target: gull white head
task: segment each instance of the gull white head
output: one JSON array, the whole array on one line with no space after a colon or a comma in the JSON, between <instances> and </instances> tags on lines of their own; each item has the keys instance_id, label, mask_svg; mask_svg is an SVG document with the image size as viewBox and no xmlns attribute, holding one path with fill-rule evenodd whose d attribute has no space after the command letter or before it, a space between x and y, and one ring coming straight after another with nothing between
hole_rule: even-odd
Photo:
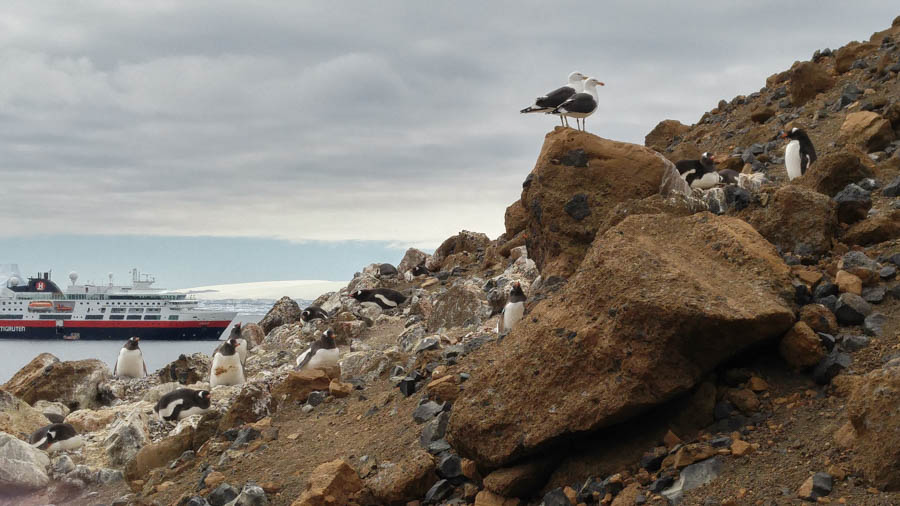
<instances>
[{"instance_id":1,"label":"gull white head","mask_svg":"<svg viewBox=\"0 0 900 506\"><path fill-rule=\"evenodd\" d=\"M577 71L570 73L568 80L568 84L577 92L581 92L584 88L584 81L589 78L581 73Z\"/></svg>"}]
</instances>

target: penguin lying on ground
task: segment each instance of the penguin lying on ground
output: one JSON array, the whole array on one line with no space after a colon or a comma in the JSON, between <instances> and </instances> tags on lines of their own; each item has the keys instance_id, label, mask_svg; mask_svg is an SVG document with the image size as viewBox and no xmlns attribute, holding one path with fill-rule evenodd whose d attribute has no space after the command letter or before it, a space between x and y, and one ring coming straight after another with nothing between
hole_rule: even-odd
<instances>
[{"instance_id":1,"label":"penguin lying on ground","mask_svg":"<svg viewBox=\"0 0 900 506\"><path fill-rule=\"evenodd\" d=\"M315 305L311 305L304 310L301 314L301 318L304 322L308 322L316 319L329 320L329 314L325 310L320 307Z\"/></svg>"},{"instance_id":2,"label":"penguin lying on ground","mask_svg":"<svg viewBox=\"0 0 900 506\"><path fill-rule=\"evenodd\" d=\"M810 139L804 130L795 127L789 132L782 132L781 137L791 139L785 149L785 164L789 180L792 180L804 174L808 168L817 158L816 152Z\"/></svg>"},{"instance_id":3,"label":"penguin lying on ground","mask_svg":"<svg viewBox=\"0 0 900 506\"><path fill-rule=\"evenodd\" d=\"M715 157L708 152L704 152L699 160L682 160L675 163L676 168L691 188L710 189L721 181L718 173L715 169Z\"/></svg>"},{"instance_id":4,"label":"penguin lying on ground","mask_svg":"<svg viewBox=\"0 0 900 506\"><path fill-rule=\"evenodd\" d=\"M250 342L242 337L242 328L241 323L236 323L232 328L229 338L235 340L237 344L236 350L239 355L242 366L245 362L249 351Z\"/></svg>"},{"instance_id":5,"label":"penguin lying on ground","mask_svg":"<svg viewBox=\"0 0 900 506\"><path fill-rule=\"evenodd\" d=\"M311 343L307 350L299 356L296 361L296 370L313 369L328 369L337 365L340 357L340 352L334 340L334 333L332 329L328 329L322 333L319 339Z\"/></svg>"},{"instance_id":6,"label":"penguin lying on ground","mask_svg":"<svg viewBox=\"0 0 900 506\"><path fill-rule=\"evenodd\" d=\"M512 287L506 304L502 310L498 324L498 335L506 334L515 324L523 318L524 314L526 297L519 282L515 282Z\"/></svg>"},{"instance_id":7,"label":"penguin lying on ground","mask_svg":"<svg viewBox=\"0 0 900 506\"><path fill-rule=\"evenodd\" d=\"M397 307L405 301L406 297L398 291L385 288L379 288L375 289L367 289L354 291L350 296L360 302L373 302L377 304L383 309L391 309Z\"/></svg>"},{"instance_id":8,"label":"penguin lying on ground","mask_svg":"<svg viewBox=\"0 0 900 506\"><path fill-rule=\"evenodd\" d=\"M720 178L720 182L727 185L738 185L739 179L739 172L729 169L725 169L718 171Z\"/></svg>"},{"instance_id":9,"label":"penguin lying on ground","mask_svg":"<svg viewBox=\"0 0 900 506\"><path fill-rule=\"evenodd\" d=\"M131 337L120 350L114 369L113 375L119 377L139 378L147 376L147 369L139 345L139 337Z\"/></svg>"},{"instance_id":10,"label":"penguin lying on ground","mask_svg":"<svg viewBox=\"0 0 900 506\"><path fill-rule=\"evenodd\" d=\"M72 425L65 423L54 423L41 428L30 435L29 443L35 448L46 451L49 453L66 450L74 450L80 448L84 442L82 437L80 436Z\"/></svg>"},{"instance_id":11,"label":"penguin lying on ground","mask_svg":"<svg viewBox=\"0 0 900 506\"><path fill-rule=\"evenodd\" d=\"M245 380L242 366L239 355L236 349L239 346L235 339L229 339L219 346L215 352L210 369L210 386L213 387L220 385L238 385L243 384Z\"/></svg>"},{"instance_id":12,"label":"penguin lying on ground","mask_svg":"<svg viewBox=\"0 0 900 506\"><path fill-rule=\"evenodd\" d=\"M210 392L205 390L195 390L186 388L182 388L173 391L162 396L155 406L154 411L161 421L177 421L196 414L202 414L208 411L211 405Z\"/></svg>"}]
</instances>

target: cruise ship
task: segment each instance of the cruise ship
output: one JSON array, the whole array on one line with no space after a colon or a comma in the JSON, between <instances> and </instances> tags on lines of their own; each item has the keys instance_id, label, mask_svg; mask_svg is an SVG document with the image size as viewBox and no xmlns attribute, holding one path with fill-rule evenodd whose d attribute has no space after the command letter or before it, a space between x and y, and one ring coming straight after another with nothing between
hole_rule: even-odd
<instances>
[{"instance_id":1,"label":"cruise ship","mask_svg":"<svg viewBox=\"0 0 900 506\"><path fill-rule=\"evenodd\" d=\"M206 311L197 308L198 301L185 294L152 287L156 279L133 268L131 286L115 286L111 273L106 284L78 284L78 274L73 272L69 274L70 283L63 292L53 280L49 272L38 273L36 277L23 278L15 264L0 265L0 339L125 340L134 336L144 340L217 340L236 316L236 312Z\"/></svg>"}]
</instances>

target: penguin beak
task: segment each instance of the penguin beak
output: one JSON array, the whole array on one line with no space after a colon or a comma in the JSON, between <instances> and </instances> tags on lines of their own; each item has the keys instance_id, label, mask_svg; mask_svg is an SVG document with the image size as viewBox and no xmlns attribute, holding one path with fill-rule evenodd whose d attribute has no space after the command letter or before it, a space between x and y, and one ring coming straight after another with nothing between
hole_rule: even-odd
<instances>
[{"instance_id":1,"label":"penguin beak","mask_svg":"<svg viewBox=\"0 0 900 506\"><path fill-rule=\"evenodd\" d=\"M780 137L783 139L788 137L786 132L781 132Z\"/></svg>"}]
</instances>

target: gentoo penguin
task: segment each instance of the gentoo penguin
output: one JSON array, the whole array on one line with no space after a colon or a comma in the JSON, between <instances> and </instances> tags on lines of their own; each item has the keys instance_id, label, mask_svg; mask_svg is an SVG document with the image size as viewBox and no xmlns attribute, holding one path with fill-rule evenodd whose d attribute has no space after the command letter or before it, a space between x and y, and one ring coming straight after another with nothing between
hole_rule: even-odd
<instances>
[{"instance_id":1,"label":"gentoo penguin","mask_svg":"<svg viewBox=\"0 0 900 506\"><path fill-rule=\"evenodd\" d=\"M168 393L161 397L153 409L160 421L177 421L196 414L202 414L208 411L211 405L210 392L205 390L196 390L185 388L181 388Z\"/></svg>"},{"instance_id":2,"label":"gentoo penguin","mask_svg":"<svg viewBox=\"0 0 900 506\"><path fill-rule=\"evenodd\" d=\"M567 117L572 117L576 118L576 126L578 129L578 120L581 119L580 129L584 132L584 120L596 111L599 100L597 95L596 86L604 86L604 83L594 78L590 78L585 81L584 91L573 95L564 102L548 113L556 114L560 114Z\"/></svg>"},{"instance_id":3,"label":"gentoo penguin","mask_svg":"<svg viewBox=\"0 0 900 506\"><path fill-rule=\"evenodd\" d=\"M534 105L521 110L520 113L535 113L540 112L549 113L568 99L574 95L583 91L583 82L588 77L577 71L569 75L567 84L535 99ZM568 126L565 116L561 116L561 122L563 126Z\"/></svg>"},{"instance_id":4,"label":"gentoo penguin","mask_svg":"<svg viewBox=\"0 0 900 506\"><path fill-rule=\"evenodd\" d=\"M413 277L416 277L422 275L429 275L432 273L425 266L424 264L419 264L421 265L416 266L410 271Z\"/></svg>"},{"instance_id":5,"label":"gentoo penguin","mask_svg":"<svg viewBox=\"0 0 900 506\"><path fill-rule=\"evenodd\" d=\"M242 366L239 355L236 350L238 344L235 339L229 339L219 346L215 352L212 362L210 372L210 386L213 387L220 385L238 385L243 384L245 380Z\"/></svg>"},{"instance_id":6,"label":"gentoo penguin","mask_svg":"<svg viewBox=\"0 0 900 506\"><path fill-rule=\"evenodd\" d=\"M139 345L139 337L131 337L120 350L114 369L114 376L121 377L138 378L147 376L147 369Z\"/></svg>"},{"instance_id":7,"label":"gentoo penguin","mask_svg":"<svg viewBox=\"0 0 900 506\"><path fill-rule=\"evenodd\" d=\"M729 185L738 185L739 179L739 172L729 169L725 169L718 171L720 178L720 182Z\"/></svg>"},{"instance_id":8,"label":"gentoo penguin","mask_svg":"<svg viewBox=\"0 0 900 506\"><path fill-rule=\"evenodd\" d=\"M817 158L813 145L806 132L794 126L790 132L783 132L781 137L791 139L785 149L785 164L789 180L793 180L805 173L807 169Z\"/></svg>"},{"instance_id":9,"label":"gentoo penguin","mask_svg":"<svg viewBox=\"0 0 900 506\"><path fill-rule=\"evenodd\" d=\"M247 357L250 343L242 337L242 328L241 323L236 323L232 328L229 338L235 340L237 344L236 350L240 358L241 364L245 364Z\"/></svg>"},{"instance_id":10,"label":"gentoo penguin","mask_svg":"<svg viewBox=\"0 0 900 506\"><path fill-rule=\"evenodd\" d=\"M304 310L301 314L301 318L304 322L308 322L317 319L327 320L330 314L320 307L315 305L311 305Z\"/></svg>"},{"instance_id":11,"label":"gentoo penguin","mask_svg":"<svg viewBox=\"0 0 900 506\"><path fill-rule=\"evenodd\" d=\"M519 282L515 282L512 287L507 302L502 311L498 325L498 335L502 335L508 332L517 322L523 318L524 314L526 297Z\"/></svg>"},{"instance_id":12,"label":"gentoo penguin","mask_svg":"<svg viewBox=\"0 0 900 506\"><path fill-rule=\"evenodd\" d=\"M715 159L713 155L708 152L704 152L699 160L681 160L675 163L676 168L691 188L710 189L721 181L719 174L715 169Z\"/></svg>"},{"instance_id":13,"label":"gentoo penguin","mask_svg":"<svg viewBox=\"0 0 900 506\"><path fill-rule=\"evenodd\" d=\"M405 302L406 297L399 292L391 289L381 288L375 289L367 289L354 291L350 296L360 302L373 302L377 304L383 309L391 309L396 307Z\"/></svg>"},{"instance_id":14,"label":"gentoo penguin","mask_svg":"<svg viewBox=\"0 0 900 506\"><path fill-rule=\"evenodd\" d=\"M29 441L32 446L38 449L46 451L50 453L65 450L74 450L80 448L84 442L82 437L80 436L72 425L65 423L54 423L41 428L31 434Z\"/></svg>"},{"instance_id":15,"label":"gentoo penguin","mask_svg":"<svg viewBox=\"0 0 900 506\"><path fill-rule=\"evenodd\" d=\"M332 329L328 329L322 333L321 337L310 344L309 348L296 359L296 370L311 369L327 369L337 365L340 355L339 350L334 340L334 333Z\"/></svg>"}]
</instances>

